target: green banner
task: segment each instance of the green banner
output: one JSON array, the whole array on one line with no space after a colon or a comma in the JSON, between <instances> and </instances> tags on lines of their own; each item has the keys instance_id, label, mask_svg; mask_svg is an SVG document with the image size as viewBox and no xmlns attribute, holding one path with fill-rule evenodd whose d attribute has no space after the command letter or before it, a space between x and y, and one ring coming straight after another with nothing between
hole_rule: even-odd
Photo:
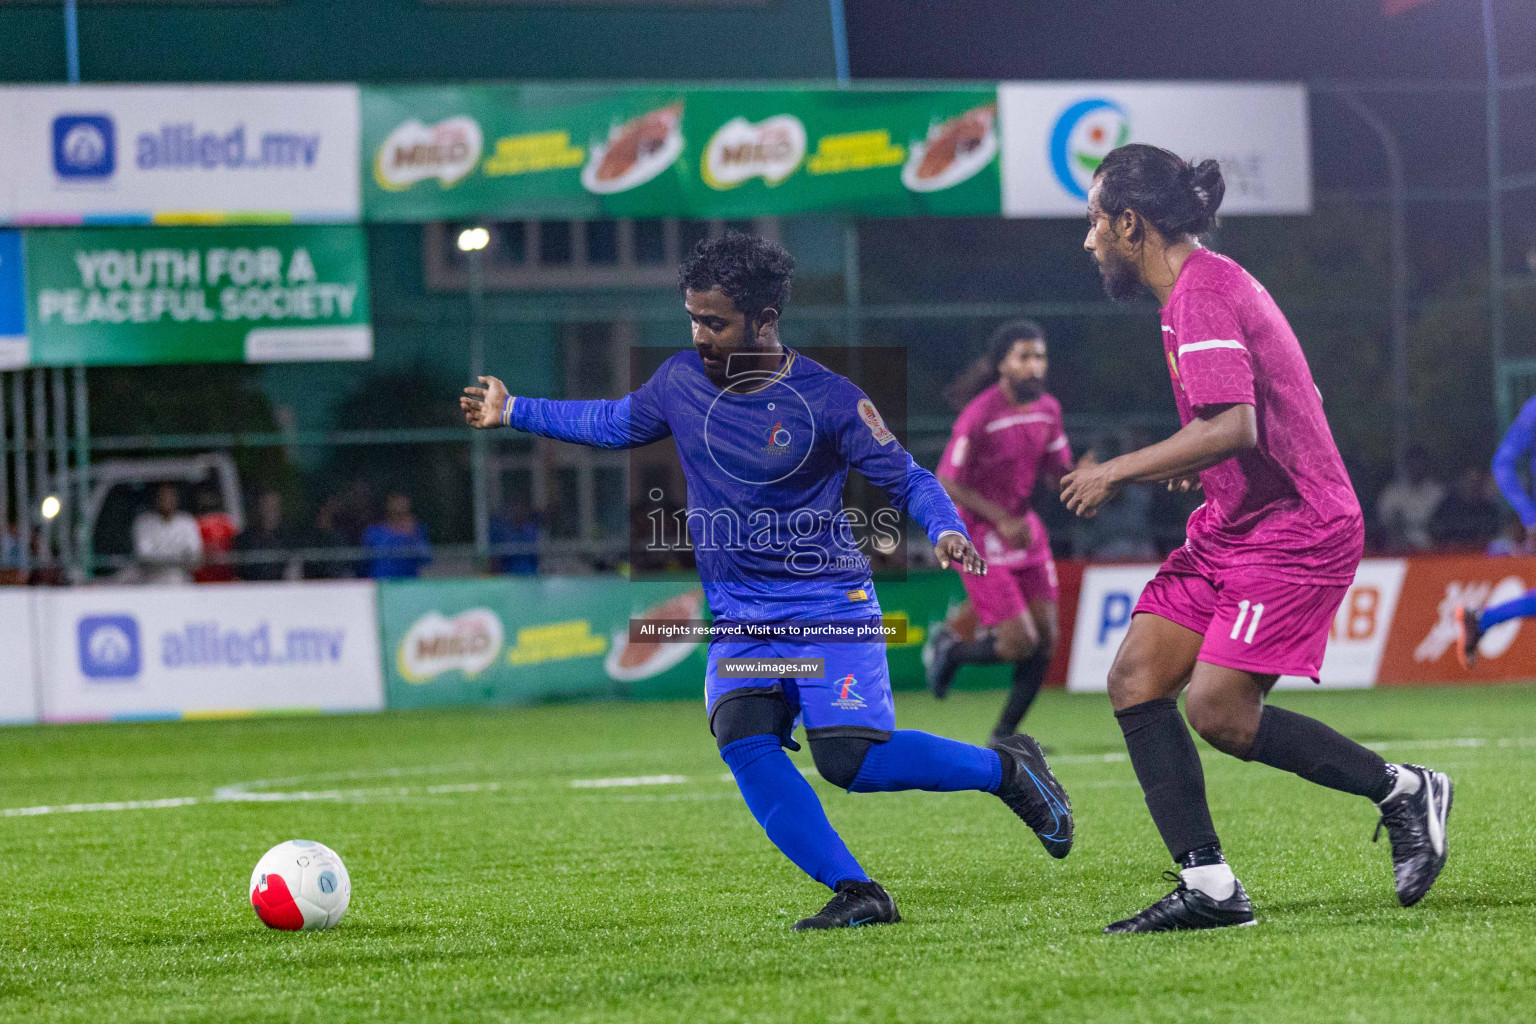
<instances>
[{"instance_id":1,"label":"green banner","mask_svg":"<svg viewBox=\"0 0 1536 1024\"><path fill-rule=\"evenodd\" d=\"M669 87L476 85L457 87L364 87L362 97L364 210L368 220L405 221L476 218L727 217L824 212L877 216L939 214L996 216L1001 212L996 89L908 90L847 89L841 90L696 89Z\"/></svg>"},{"instance_id":2,"label":"green banner","mask_svg":"<svg viewBox=\"0 0 1536 1024\"><path fill-rule=\"evenodd\" d=\"M669 582L631 582L603 577L496 578L464 580L383 581L380 585L380 614L386 677L386 704L392 708L481 703L519 703L559 697L628 697L638 699L702 697L704 649L701 644L630 644L627 637L630 618L693 619L704 617L703 592L696 580Z\"/></svg>"},{"instance_id":3,"label":"green banner","mask_svg":"<svg viewBox=\"0 0 1536 1024\"><path fill-rule=\"evenodd\" d=\"M636 582L608 577L498 578L380 582L380 616L386 677L386 703L390 708L489 703L523 703L555 698L702 699L706 647L700 643L631 643L628 631L630 619L682 620L708 617L698 581ZM965 595L955 573L918 573L906 582L880 584L878 594L887 622L901 621L907 626L904 642L887 647L892 683L896 689L921 689L924 678L920 652L928 632ZM962 681L966 688L1007 684L1007 666L966 673Z\"/></svg>"},{"instance_id":4,"label":"green banner","mask_svg":"<svg viewBox=\"0 0 1536 1024\"><path fill-rule=\"evenodd\" d=\"M26 238L27 321L31 365L117 365L230 362L284 362L370 359L372 350L366 247L362 228L334 226L265 226L208 228L95 228L28 231Z\"/></svg>"}]
</instances>

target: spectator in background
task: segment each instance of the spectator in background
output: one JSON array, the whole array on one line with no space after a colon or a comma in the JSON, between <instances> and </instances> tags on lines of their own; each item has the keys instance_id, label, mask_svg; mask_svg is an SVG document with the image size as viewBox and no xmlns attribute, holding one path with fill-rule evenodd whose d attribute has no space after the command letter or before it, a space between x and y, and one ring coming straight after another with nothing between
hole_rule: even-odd
<instances>
[{"instance_id":1,"label":"spectator in background","mask_svg":"<svg viewBox=\"0 0 1536 1024\"><path fill-rule=\"evenodd\" d=\"M302 546L297 534L284 522L282 495L273 489L260 494L255 504L253 522L235 539L234 548L243 555L254 555L286 550ZM273 582L300 578L298 561L242 561L238 568L239 577L245 581Z\"/></svg>"},{"instance_id":2,"label":"spectator in background","mask_svg":"<svg viewBox=\"0 0 1536 1024\"><path fill-rule=\"evenodd\" d=\"M197 583L228 582L236 580L235 570L226 557L233 548L237 532L233 519L225 510L218 490L209 486L201 486L195 492L194 499L197 512L197 522L203 547L204 564L194 571L193 578Z\"/></svg>"},{"instance_id":3,"label":"spectator in background","mask_svg":"<svg viewBox=\"0 0 1536 1024\"><path fill-rule=\"evenodd\" d=\"M1437 545L1466 550L1485 550L1500 532L1501 507L1490 493L1491 476L1479 466L1468 466L1458 477L1455 484L1436 509L1430 524L1431 537Z\"/></svg>"},{"instance_id":4,"label":"spectator in background","mask_svg":"<svg viewBox=\"0 0 1536 1024\"><path fill-rule=\"evenodd\" d=\"M0 585L22 585L26 583L26 577L21 569L22 561L21 557L22 551L19 526L15 523L0 520Z\"/></svg>"},{"instance_id":5,"label":"spectator in background","mask_svg":"<svg viewBox=\"0 0 1536 1024\"><path fill-rule=\"evenodd\" d=\"M362 536L362 546L369 550L368 576L376 579L417 577L422 565L429 563L431 559L428 539L424 528L414 516L410 498L403 493L392 492L386 498L384 519L365 527Z\"/></svg>"},{"instance_id":6,"label":"spectator in background","mask_svg":"<svg viewBox=\"0 0 1536 1024\"><path fill-rule=\"evenodd\" d=\"M201 563L203 556L203 545L198 523L191 515L181 510L178 486L172 483L163 483L156 488L153 507L139 514L132 526L133 550L138 563L128 575L140 582L158 584L190 583L193 569Z\"/></svg>"},{"instance_id":7,"label":"spectator in background","mask_svg":"<svg viewBox=\"0 0 1536 1024\"><path fill-rule=\"evenodd\" d=\"M1445 496L1444 486L1430 476L1428 457L1424 449L1416 447L1407 452L1404 475L1394 479L1382 492L1377 503L1378 520L1385 533L1388 549L1425 551L1434 546L1429 526L1436 510Z\"/></svg>"},{"instance_id":8,"label":"spectator in background","mask_svg":"<svg viewBox=\"0 0 1536 1024\"><path fill-rule=\"evenodd\" d=\"M522 496L514 496L509 504L506 514L493 517L490 523L489 539L492 544L519 544L536 545L540 540L542 529L540 518ZM539 554L535 551L496 555L492 560L495 571L503 574L517 576L531 576L539 574Z\"/></svg>"},{"instance_id":9,"label":"spectator in background","mask_svg":"<svg viewBox=\"0 0 1536 1024\"><path fill-rule=\"evenodd\" d=\"M323 502L316 513L313 527L302 539L302 546L310 548L343 548L355 546L357 538L348 538L337 529L336 517L342 501L340 495L332 495ZM353 562L343 560L312 560L303 562L303 575L305 579L338 579L355 577L360 567Z\"/></svg>"}]
</instances>

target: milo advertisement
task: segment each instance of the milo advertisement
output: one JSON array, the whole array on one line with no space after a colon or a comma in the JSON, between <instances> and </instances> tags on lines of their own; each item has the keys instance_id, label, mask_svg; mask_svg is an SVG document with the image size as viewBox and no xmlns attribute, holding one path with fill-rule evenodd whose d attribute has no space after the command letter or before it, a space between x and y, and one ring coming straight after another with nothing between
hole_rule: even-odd
<instances>
[{"instance_id":1,"label":"milo advertisement","mask_svg":"<svg viewBox=\"0 0 1536 1024\"><path fill-rule=\"evenodd\" d=\"M702 699L706 644L699 642L636 641L630 620L662 622L708 618L703 592L696 579L638 582L610 577L501 578L383 581L379 585L387 707L396 708L468 704L507 704L571 698ZM924 572L905 581L882 584L878 592L887 624L905 626L887 652L894 689L920 689L923 685L922 647L928 634L965 595L953 572ZM960 680L960 688L1007 685L1007 665L967 671Z\"/></svg>"},{"instance_id":2,"label":"milo advertisement","mask_svg":"<svg viewBox=\"0 0 1536 1024\"><path fill-rule=\"evenodd\" d=\"M705 617L704 596L696 578L674 582L634 582L598 577L503 578L387 581L380 583L380 619L383 636L387 705L392 708L485 703L522 703L559 698L677 698L701 695L704 666L703 645L696 642L640 643L630 641L630 619L699 619Z\"/></svg>"},{"instance_id":3,"label":"milo advertisement","mask_svg":"<svg viewBox=\"0 0 1536 1024\"><path fill-rule=\"evenodd\" d=\"M886 216L934 214L997 215L1002 207L996 89L910 90L868 89L692 89L681 86L476 85L456 87L368 87L362 92L364 206L369 220L421 220L481 217L594 218L607 216L711 218L825 212Z\"/></svg>"}]
</instances>

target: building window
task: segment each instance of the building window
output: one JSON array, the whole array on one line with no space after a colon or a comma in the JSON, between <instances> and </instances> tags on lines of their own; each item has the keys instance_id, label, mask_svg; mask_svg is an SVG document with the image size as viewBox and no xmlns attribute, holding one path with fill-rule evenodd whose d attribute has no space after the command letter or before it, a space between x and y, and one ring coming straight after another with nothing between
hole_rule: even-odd
<instances>
[{"instance_id":1,"label":"building window","mask_svg":"<svg viewBox=\"0 0 1536 1024\"><path fill-rule=\"evenodd\" d=\"M470 286L470 259L481 259L485 288L498 291L578 290L666 287L675 285L677 265L699 240L720 236L726 229L746 230L777 239L780 225L776 217L734 221L667 219L630 219L475 222L490 230L490 243L477 257L458 251L456 239L469 222L427 224L423 231L424 260L427 288L436 291L466 291Z\"/></svg>"}]
</instances>

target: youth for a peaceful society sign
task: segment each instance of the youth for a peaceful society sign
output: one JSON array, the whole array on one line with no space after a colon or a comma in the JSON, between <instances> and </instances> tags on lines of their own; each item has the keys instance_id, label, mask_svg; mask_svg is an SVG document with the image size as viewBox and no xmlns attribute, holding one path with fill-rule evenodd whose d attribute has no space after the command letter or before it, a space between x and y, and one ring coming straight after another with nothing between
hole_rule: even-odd
<instances>
[{"instance_id":1,"label":"youth for a peaceful society sign","mask_svg":"<svg viewBox=\"0 0 1536 1024\"><path fill-rule=\"evenodd\" d=\"M27 323L32 365L319 361L371 359L372 349L365 242L359 227L271 226L226 228L49 230L30 232L26 239Z\"/></svg>"}]
</instances>

